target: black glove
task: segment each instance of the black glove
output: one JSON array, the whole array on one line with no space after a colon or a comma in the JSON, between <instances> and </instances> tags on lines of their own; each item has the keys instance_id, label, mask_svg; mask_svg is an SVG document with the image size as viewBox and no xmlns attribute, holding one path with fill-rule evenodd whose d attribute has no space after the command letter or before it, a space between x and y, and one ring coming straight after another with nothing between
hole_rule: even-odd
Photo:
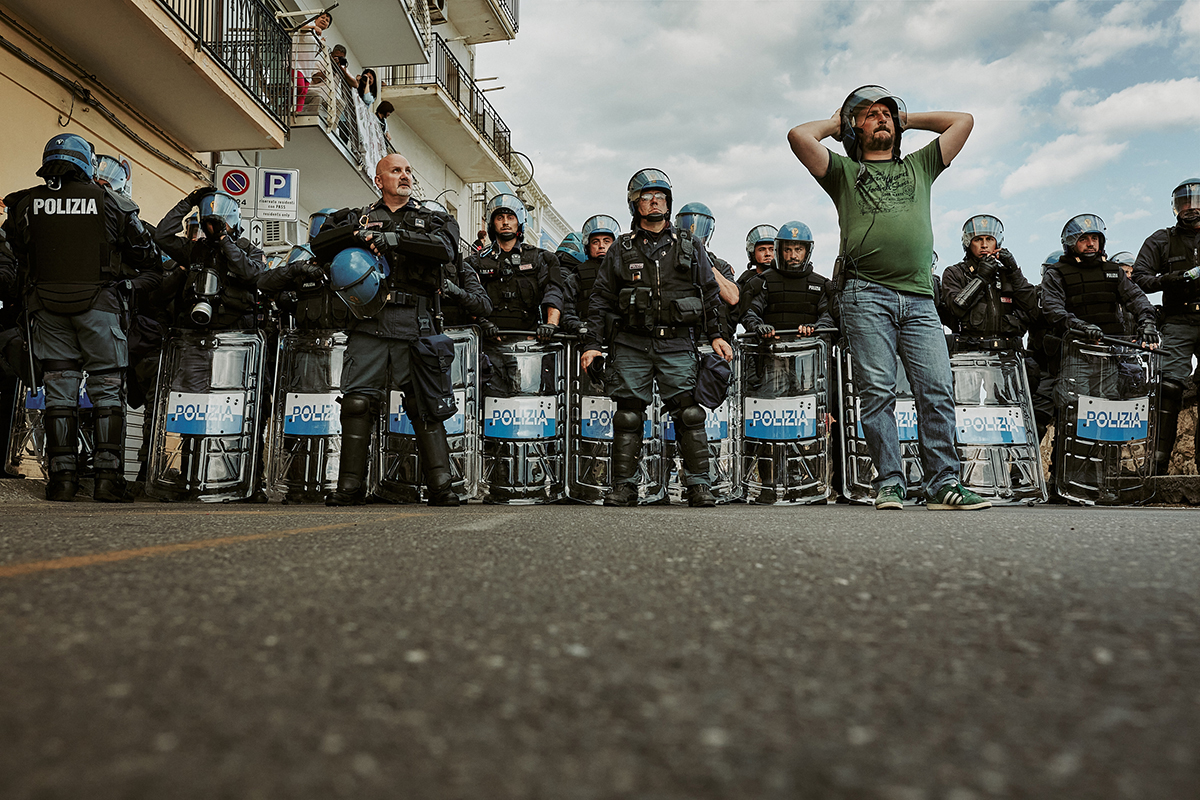
<instances>
[{"instance_id":1,"label":"black glove","mask_svg":"<svg viewBox=\"0 0 1200 800\"><path fill-rule=\"evenodd\" d=\"M555 323L544 322L540 324L537 329L537 337L540 342L549 342L557 332L559 326Z\"/></svg>"},{"instance_id":2,"label":"black glove","mask_svg":"<svg viewBox=\"0 0 1200 800\"><path fill-rule=\"evenodd\" d=\"M499 327L490 321L485 319L481 319L477 323L480 329L482 339L492 340L500 338L500 331Z\"/></svg>"},{"instance_id":3,"label":"black glove","mask_svg":"<svg viewBox=\"0 0 1200 800\"><path fill-rule=\"evenodd\" d=\"M584 324L580 324L575 332L576 335L582 339L586 337L589 333L589 329L586 323L582 323Z\"/></svg>"},{"instance_id":4,"label":"black glove","mask_svg":"<svg viewBox=\"0 0 1200 800\"><path fill-rule=\"evenodd\" d=\"M764 323L762 323L755 326L754 333L760 337L767 337L772 335L776 332L774 326Z\"/></svg>"},{"instance_id":5,"label":"black glove","mask_svg":"<svg viewBox=\"0 0 1200 800\"><path fill-rule=\"evenodd\" d=\"M293 275L294 279L300 282L309 282L318 281L325 276L325 270L318 262L310 260L309 261L297 262L294 266L294 271Z\"/></svg>"},{"instance_id":6,"label":"black glove","mask_svg":"<svg viewBox=\"0 0 1200 800\"><path fill-rule=\"evenodd\" d=\"M1139 339L1143 345L1156 345L1160 343L1160 337L1155 325L1151 322L1147 322L1142 324L1139 330Z\"/></svg>"},{"instance_id":7,"label":"black glove","mask_svg":"<svg viewBox=\"0 0 1200 800\"><path fill-rule=\"evenodd\" d=\"M1167 288L1173 286L1177 286L1188 281L1190 277L1184 272L1169 272L1161 275L1159 281L1162 288Z\"/></svg>"},{"instance_id":8,"label":"black glove","mask_svg":"<svg viewBox=\"0 0 1200 800\"><path fill-rule=\"evenodd\" d=\"M1004 271L1011 273L1019 271L1019 269L1014 257L1007 249L1002 248L994 254Z\"/></svg>"},{"instance_id":9,"label":"black glove","mask_svg":"<svg viewBox=\"0 0 1200 800\"><path fill-rule=\"evenodd\" d=\"M448 278L443 279L442 292L443 295L453 300L460 301L468 297L468 293Z\"/></svg>"},{"instance_id":10,"label":"black glove","mask_svg":"<svg viewBox=\"0 0 1200 800\"><path fill-rule=\"evenodd\" d=\"M975 267L974 274L980 278L986 284L991 283L994 279L1001 266L999 261L992 257L985 256L981 258Z\"/></svg>"},{"instance_id":11,"label":"black glove","mask_svg":"<svg viewBox=\"0 0 1200 800\"><path fill-rule=\"evenodd\" d=\"M202 186L189 193L186 198L190 206L194 207L198 205L201 198L216 191L213 187L206 186Z\"/></svg>"},{"instance_id":12,"label":"black glove","mask_svg":"<svg viewBox=\"0 0 1200 800\"><path fill-rule=\"evenodd\" d=\"M1070 329L1080 338L1089 341L1099 342L1103 336L1103 330L1098 326L1076 318L1071 324Z\"/></svg>"}]
</instances>

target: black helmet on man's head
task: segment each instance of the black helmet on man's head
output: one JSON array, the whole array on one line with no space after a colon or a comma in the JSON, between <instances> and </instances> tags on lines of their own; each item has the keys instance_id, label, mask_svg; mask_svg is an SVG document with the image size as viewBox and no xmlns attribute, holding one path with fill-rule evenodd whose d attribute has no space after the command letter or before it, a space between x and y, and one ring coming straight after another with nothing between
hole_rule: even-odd
<instances>
[{"instance_id":1,"label":"black helmet on man's head","mask_svg":"<svg viewBox=\"0 0 1200 800\"><path fill-rule=\"evenodd\" d=\"M1178 185L1172 192L1172 207L1177 219L1181 224L1193 226L1200 222L1200 178L1189 178Z\"/></svg>"},{"instance_id":2,"label":"black helmet on man's head","mask_svg":"<svg viewBox=\"0 0 1200 800\"><path fill-rule=\"evenodd\" d=\"M887 107L893 118L893 158L900 159L900 143L902 130L907 126L907 112L903 101L892 95L883 87L876 85L865 85L851 92L843 103L839 116L841 140L848 156L855 161L862 161L862 130L859 124L860 118L872 105L879 103Z\"/></svg>"}]
</instances>

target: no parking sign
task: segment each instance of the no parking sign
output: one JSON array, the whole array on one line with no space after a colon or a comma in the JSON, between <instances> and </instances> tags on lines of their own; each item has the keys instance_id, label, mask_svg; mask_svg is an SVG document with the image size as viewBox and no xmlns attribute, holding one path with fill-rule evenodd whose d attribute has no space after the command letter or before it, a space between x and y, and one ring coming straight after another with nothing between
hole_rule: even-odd
<instances>
[{"instance_id":1,"label":"no parking sign","mask_svg":"<svg viewBox=\"0 0 1200 800\"><path fill-rule=\"evenodd\" d=\"M238 201L241 207L241 216L246 217L254 217L256 213L256 194L254 190L257 182L257 169L253 167L231 166L219 166L216 171L216 182L217 188L231 196Z\"/></svg>"}]
</instances>

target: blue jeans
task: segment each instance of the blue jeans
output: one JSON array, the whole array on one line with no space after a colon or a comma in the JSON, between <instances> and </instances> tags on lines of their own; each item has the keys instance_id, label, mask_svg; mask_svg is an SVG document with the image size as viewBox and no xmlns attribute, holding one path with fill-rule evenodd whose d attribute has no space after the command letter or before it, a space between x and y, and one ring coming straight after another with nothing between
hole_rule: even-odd
<instances>
[{"instance_id":1,"label":"blue jeans","mask_svg":"<svg viewBox=\"0 0 1200 800\"><path fill-rule=\"evenodd\" d=\"M875 490L888 485L906 486L895 419L897 355L902 362L912 388L917 414L917 428L926 497L932 497L937 490L959 480L960 464L954 445L955 411L951 370L944 332L933 299L902 293L878 284L850 278L840 296L842 323L853 357L855 386L860 398L862 428L876 471Z\"/></svg>"}]
</instances>

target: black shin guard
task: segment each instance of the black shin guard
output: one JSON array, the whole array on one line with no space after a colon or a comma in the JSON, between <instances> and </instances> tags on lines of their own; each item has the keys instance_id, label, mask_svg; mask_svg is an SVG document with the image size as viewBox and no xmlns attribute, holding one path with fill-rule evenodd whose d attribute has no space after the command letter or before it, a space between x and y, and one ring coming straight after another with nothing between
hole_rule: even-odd
<instances>
[{"instance_id":1,"label":"black shin guard","mask_svg":"<svg viewBox=\"0 0 1200 800\"><path fill-rule=\"evenodd\" d=\"M1171 457L1176 442L1178 417L1182 406L1184 386L1170 379L1162 379L1160 386L1160 399L1156 418L1157 426L1157 442L1155 454L1155 475L1168 475Z\"/></svg>"},{"instance_id":2,"label":"black shin guard","mask_svg":"<svg viewBox=\"0 0 1200 800\"><path fill-rule=\"evenodd\" d=\"M362 394L346 394L341 400L342 445L337 489L326 498L326 505L365 505L367 490L366 482L368 471L371 436L377 421L376 405L370 396Z\"/></svg>"},{"instance_id":3,"label":"black shin guard","mask_svg":"<svg viewBox=\"0 0 1200 800\"><path fill-rule=\"evenodd\" d=\"M460 499L453 489L453 476L450 463L449 446L443 422L425 423L410 415L413 420L414 434L424 470L426 482L429 492L428 504L432 506L456 506L460 504Z\"/></svg>"},{"instance_id":4,"label":"black shin guard","mask_svg":"<svg viewBox=\"0 0 1200 800\"><path fill-rule=\"evenodd\" d=\"M46 488L47 500L64 502L72 500L78 491L77 459L78 437L78 416L75 408L50 407L44 413L44 423L47 461L49 466L49 476Z\"/></svg>"},{"instance_id":5,"label":"black shin guard","mask_svg":"<svg viewBox=\"0 0 1200 800\"><path fill-rule=\"evenodd\" d=\"M93 497L97 502L132 502L132 496L128 490L123 472L125 432L125 413L123 407L106 407L95 408L94 421L95 428L94 451L95 479Z\"/></svg>"}]
</instances>

